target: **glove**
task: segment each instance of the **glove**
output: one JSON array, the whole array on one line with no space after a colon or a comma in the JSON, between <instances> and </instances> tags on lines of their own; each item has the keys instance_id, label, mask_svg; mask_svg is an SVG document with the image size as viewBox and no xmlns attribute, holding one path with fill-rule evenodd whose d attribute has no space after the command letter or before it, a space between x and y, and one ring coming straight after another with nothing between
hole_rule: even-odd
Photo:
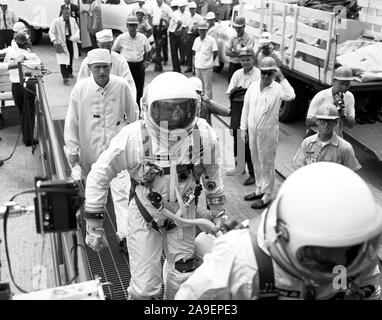
<instances>
[{"instance_id":1,"label":"glove","mask_svg":"<svg viewBox=\"0 0 382 320\"><path fill-rule=\"evenodd\" d=\"M85 243L95 251L98 252L104 248L108 246L108 244L105 236L105 232L102 226L103 226L103 220L101 219L85 219L86 221L86 234Z\"/></svg>"},{"instance_id":2,"label":"glove","mask_svg":"<svg viewBox=\"0 0 382 320\"><path fill-rule=\"evenodd\" d=\"M78 163L73 167L72 166L71 173L71 178L74 180L78 181L82 181L84 179L84 175L82 169Z\"/></svg>"}]
</instances>

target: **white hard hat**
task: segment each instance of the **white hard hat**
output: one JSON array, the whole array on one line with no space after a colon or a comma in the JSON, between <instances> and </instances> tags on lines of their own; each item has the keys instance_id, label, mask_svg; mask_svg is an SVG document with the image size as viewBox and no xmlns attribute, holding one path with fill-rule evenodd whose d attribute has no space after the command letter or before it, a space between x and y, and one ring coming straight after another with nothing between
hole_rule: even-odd
<instances>
[{"instance_id":1,"label":"white hard hat","mask_svg":"<svg viewBox=\"0 0 382 320\"><path fill-rule=\"evenodd\" d=\"M8 1L6 0L0 0L0 5L9 5Z\"/></svg>"},{"instance_id":2,"label":"white hard hat","mask_svg":"<svg viewBox=\"0 0 382 320\"><path fill-rule=\"evenodd\" d=\"M188 2L187 0L178 0L178 5L179 7L184 6L185 6L189 3Z\"/></svg>"},{"instance_id":3,"label":"white hard hat","mask_svg":"<svg viewBox=\"0 0 382 320\"><path fill-rule=\"evenodd\" d=\"M191 77L188 79L192 86L195 90L196 91L203 91L203 85L201 80L197 77Z\"/></svg>"},{"instance_id":4,"label":"white hard hat","mask_svg":"<svg viewBox=\"0 0 382 320\"><path fill-rule=\"evenodd\" d=\"M170 140L177 139L180 131L180 136L190 134L196 122L196 117L198 113L198 97L196 92L190 83L187 77L177 72L166 72L159 75L152 80L147 89L144 100L147 105L147 113L144 118L149 129L154 129L156 134L162 135L165 134Z\"/></svg>"},{"instance_id":5,"label":"white hard hat","mask_svg":"<svg viewBox=\"0 0 382 320\"><path fill-rule=\"evenodd\" d=\"M357 276L361 272L370 267L375 263L381 241L382 223L382 213L366 183L353 171L342 165L330 162L318 162L303 167L292 173L282 185L276 198L264 216L265 244L275 262L286 272L295 277L315 285L332 283L334 277L333 268L340 265L346 268L347 277Z\"/></svg>"},{"instance_id":6,"label":"white hard hat","mask_svg":"<svg viewBox=\"0 0 382 320\"><path fill-rule=\"evenodd\" d=\"M275 60L271 57L264 57L260 62L258 68L262 71L276 71L277 69L277 65Z\"/></svg>"},{"instance_id":7,"label":"white hard hat","mask_svg":"<svg viewBox=\"0 0 382 320\"><path fill-rule=\"evenodd\" d=\"M172 0L170 4L171 7L178 6L178 2L180 1L177 0Z\"/></svg>"},{"instance_id":8,"label":"white hard hat","mask_svg":"<svg viewBox=\"0 0 382 320\"><path fill-rule=\"evenodd\" d=\"M269 44L272 42L272 37L271 33L267 32L264 32L260 35L259 42L260 45Z\"/></svg>"},{"instance_id":9,"label":"white hard hat","mask_svg":"<svg viewBox=\"0 0 382 320\"><path fill-rule=\"evenodd\" d=\"M188 5L189 9L193 8L196 9L197 7L196 3L192 1L193 2L189 2Z\"/></svg>"},{"instance_id":10,"label":"white hard hat","mask_svg":"<svg viewBox=\"0 0 382 320\"><path fill-rule=\"evenodd\" d=\"M27 29L24 23L23 23L19 21L17 22L13 25L12 31L13 30L15 32L20 32L27 31Z\"/></svg>"},{"instance_id":11,"label":"white hard hat","mask_svg":"<svg viewBox=\"0 0 382 320\"><path fill-rule=\"evenodd\" d=\"M208 20L211 19L215 19L216 17L214 12L208 12L206 16L207 21Z\"/></svg>"},{"instance_id":12,"label":"white hard hat","mask_svg":"<svg viewBox=\"0 0 382 320\"><path fill-rule=\"evenodd\" d=\"M355 79L355 77L353 75L352 69L344 66L341 66L334 70L333 75L333 79L343 81L350 81Z\"/></svg>"},{"instance_id":13,"label":"white hard hat","mask_svg":"<svg viewBox=\"0 0 382 320\"><path fill-rule=\"evenodd\" d=\"M326 104L320 105L318 109L315 116L318 119L323 119L334 120L339 118L339 115L337 109L334 105L329 103L324 103Z\"/></svg>"}]
</instances>

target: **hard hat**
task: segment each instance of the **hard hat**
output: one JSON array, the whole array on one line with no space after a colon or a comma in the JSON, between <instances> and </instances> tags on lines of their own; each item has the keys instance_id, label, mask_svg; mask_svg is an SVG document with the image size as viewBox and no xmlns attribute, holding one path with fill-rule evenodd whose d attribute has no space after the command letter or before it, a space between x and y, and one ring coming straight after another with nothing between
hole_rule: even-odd
<instances>
[{"instance_id":1,"label":"hard hat","mask_svg":"<svg viewBox=\"0 0 382 320\"><path fill-rule=\"evenodd\" d=\"M12 31L13 30L15 32L23 32L27 31L27 29L24 23L23 23L19 21L17 22L13 25Z\"/></svg>"},{"instance_id":2,"label":"hard hat","mask_svg":"<svg viewBox=\"0 0 382 320\"><path fill-rule=\"evenodd\" d=\"M189 3L188 2L187 0L178 0L177 3L178 1L178 6L181 7L181 6L185 6Z\"/></svg>"},{"instance_id":3,"label":"hard hat","mask_svg":"<svg viewBox=\"0 0 382 320\"><path fill-rule=\"evenodd\" d=\"M203 85L201 80L197 77L191 77L188 79L192 86L195 90L196 91L203 91Z\"/></svg>"},{"instance_id":4,"label":"hard hat","mask_svg":"<svg viewBox=\"0 0 382 320\"><path fill-rule=\"evenodd\" d=\"M139 22L136 16L134 15L129 15L126 21L126 24L129 25L134 25L134 24L138 25L139 23Z\"/></svg>"},{"instance_id":5,"label":"hard hat","mask_svg":"<svg viewBox=\"0 0 382 320\"><path fill-rule=\"evenodd\" d=\"M207 21L208 20L212 19L216 19L215 13L213 12L208 12L206 16Z\"/></svg>"},{"instance_id":6,"label":"hard hat","mask_svg":"<svg viewBox=\"0 0 382 320\"><path fill-rule=\"evenodd\" d=\"M187 77L177 72L166 72L159 75L152 80L147 89L145 97L145 103L147 106L147 113L144 117L148 128L156 135L159 135L162 139L164 135L171 141L177 140L179 136L189 135L195 125L198 112L198 95L190 83Z\"/></svg>"},{"instance_id":7,"label":"hard hat","mask_svg":"<svg viewBox=\"0 0 382 320\"><path fill-rule=\"evenodd\" d=\"M138 2L145 2L147 0L138 0Z\"/></svg>"},{"instance_id":8,"label":"hard hat","mask_svg":"<svg viewBox=\"0 0 382 320\"><path fill-rule=\"evenodd\" d=\"M196 3L192 1L191 2L190 1L188 5L189 9L193 8L196 9L197 7Z\"/></svg>"},{"instance_id":9,"label":"hard hat","mask_svg":"<svg viewBox=\"0 0 382 320\"><path fill-rule=\"evenodd\" d=\"M272 37L271 33L267 32L264 32L260 35L259 42L260 45L269 44L272 42Z\"/></svg>"},{"instance_id":10,"label":"hard hat","mask_svg":"<svg viewBox=\"0 0 382 320\"><path fill-rule=\"evenodd\" d=\"M136 15L138 13L144 14L142 15L145 15L145 13L144 9L140 8L139 7L136 11Z\"/></svg>"},{"instance_id":11,"label":"hard hat","mask_svg":"<svg viewBox=\"0 0 382 320\"><path fill-rule=\"evenodd\" d=\"M267 71L271 70L276 71L277 69L277 65L275 60L271 57L264 57L260 62L258 68L263 71Z\"/></svg>"},{"instance_id":12,"label":"hard hat","mask_svg":"<svg viewBox=\"0 0 382 320\"><path fill-rule=\"evenodd\" d=\"M178 0L172 0L170 4L171 8L172 7L178 6Z\"/></svg>"},{"instance_id":13,"label":"hard hat","mask_svg":"<svg viewBox=\"0 0 382 320\"><path fill-rule=\"evenodd\" d=\"M205 22L201 22L199 23L198 24L197 29L202 30L208 30L208 24Z\"/></svg>"},{"instance_id":14,"label":"hard hat","mask_svg":"<svg viewBox=\"0 0 382 320\"><path fill-rule=\"evenodd\" d=\"M340 66L342 67L338 67L335 71L334 69L333 78L334 79L342 81L350 81L355 79L353 76L353 74L351 68L346 68L348 67Z\"/></svg>"},{"instance_id":15,"label":"hard hat","mask_svg":"<svg viewBox=\"0 0 382 320\"><path fill-rule=\"evenodd\" d=\"M355 173L345 166L331 162L318 162L300 168L290 175L281 187L275 199L264 216L264 222L261 230L265 230L264 239L264 244L274 260L283 270L292 276L315 285L331 284L335 276L334 267L339 266L346 267L346 277L352 277L371 267L378 257L379 247L381 243L382 221L382 211L377 205L372 193L366 183Z\"/></svg>"},{"instance_id":16,"label":"hard hat","mask_svg":"<svg viewBox=\"0 0 382 320\"><path fill-rule=\"evenodd\" d=\"M244 27L245 25L245 18L243 17L237 16L234 20L233 27Z\"/></svg>"},{"instance_id":17,"label":"hard hat","mask_svg":"<svg viewBox=\"0 0 382 320\"><path fill-rule=\"evenodd\" d=\"M249 48L245 48L247 49L242 51L239 53L239 58L241 57L245 57L249 56L253 57L255 53L254 53L253 49Z\"/></svg>"},{"instance_id":18,"label":"hard hat","mask_svg":"<svg viewBox=\"0 0 382 320\"><path fill-rule=\"evenodd\" d=\"M315 117L319 119L327 119L331 120L338 119L339 117L339 115L337 109L333 104L327 103L326 104L322 104L318 109L316 113Z\"/></svg>"},{"instance_id":19,"label":"hard hat","mask_svg":"<svg viewBox=\"0 0 382 320\"><path fill-rule=\"evenodd\" d=\"M0 0L0 5L9 5L8 1L6 0Z\"/></svg>"}]
</instances>

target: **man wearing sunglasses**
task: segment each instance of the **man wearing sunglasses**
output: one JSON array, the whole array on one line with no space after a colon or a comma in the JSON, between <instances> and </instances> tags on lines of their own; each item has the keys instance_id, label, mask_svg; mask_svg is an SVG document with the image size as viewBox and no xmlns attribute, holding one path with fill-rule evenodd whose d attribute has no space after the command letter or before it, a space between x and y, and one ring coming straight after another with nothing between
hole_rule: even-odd
<instances>
[{"instance_id":1,"label":"man wearing sunglasses","mask_svg":"<svg viewBox=\"0 0 382 320\"><path fill-rule=\"evenodd\" d=\"M312 163L321 161L334 162L346 166L354 171L360 170L361 166L356 158L352 145L337 135L334 129L338 125L339 119L339 114L336 108L333 104L324 104L319 107L316 116L318 129L318 133L305 138L294 158L294 162L299 166L303 166Z\"/></svg>"},{"instance_id":2,"label":"man wearing sunglasses","mask_svg":"<svg viewBox=\"0 0 382 320\"><path fill-rule=\"evenodd\" d=\"M261 79L251 84L248 88L244 98L244 103L240 122L241 136L246 142L248 138L253 165L254 164L256 185L255 191L245 196L243 200L250 201L255 200L251 207L255 209L261 209L266 207L271 201L275 176L275 160L279 131L279 125L278 118L279 110L282 100L289 101L295 99L295 92L278 67L275 60L271 57L265 57L259 64L259 68L261 72Z\"/></svg>"},{"instance_id":3,"label":"man wearing sunglasses","mask_svg":"<svg viewBox=\"0 0 382 320\"><path fill-rule=\"evenodd\" d=\"M335 130L338 135L342 137L343 126L351 128L355 125L355 100L353 95L349 90L351 83L354 78L351 69L343 66L336 68L333 74L333 86L327 89L322 90L315 95L310 103L307 114L306 125L308 129L306 135L306 137L315 133L318 132L315 115L319 106L325 103L329 103L334 104L337 108L340 120L339 120Z\"/></svg>"}]
</instances>

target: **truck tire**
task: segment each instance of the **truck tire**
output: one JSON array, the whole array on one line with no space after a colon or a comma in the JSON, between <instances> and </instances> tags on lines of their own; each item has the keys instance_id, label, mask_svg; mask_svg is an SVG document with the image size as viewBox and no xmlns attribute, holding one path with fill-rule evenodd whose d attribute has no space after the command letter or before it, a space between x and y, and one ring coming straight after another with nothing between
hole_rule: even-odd
<instances>
[{"instance_id":1,"label":"truck tire","mask_svg":"<svg viewBox=\"0 0 382 320\"><path fill-rule=\"evenodd\" d=\"M213 67L213 71L216 73L220 73L224 67L224 62L220 61L219 62L219 66L215 66Z\"/></svg>"},{"instance_id":2,"label":"truck tire","mask_svg":"<svg viewBox=\"0 0 382 320\"><path fill-rule=\"evenodd\" d=\"M20 21L24 23L28 30L28 31L32 45L38 44L40 41L42 37L42 30L40 29L36 29L24 21Z\"/></svg>"}]
</instances>

